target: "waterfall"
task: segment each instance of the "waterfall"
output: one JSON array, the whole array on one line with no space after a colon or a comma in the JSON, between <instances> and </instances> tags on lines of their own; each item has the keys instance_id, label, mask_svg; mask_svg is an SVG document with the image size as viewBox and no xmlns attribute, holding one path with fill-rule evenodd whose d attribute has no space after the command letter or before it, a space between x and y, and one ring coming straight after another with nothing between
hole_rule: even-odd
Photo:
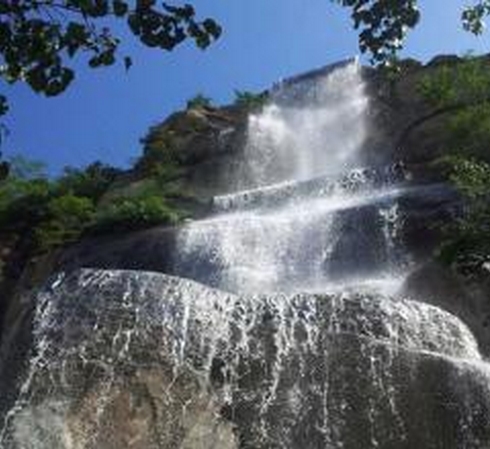
<instances>
[{"instance_id":1,"label":"waterfall","mask_svg":"<svg viewBox=\"0 0 490 449\"><path fill-rule=\"evenodd\" d=\"M245 178L252 187L214 198L215 213L211 218L189 224L179 235L176 273L233 292L270 292L327 291L342 289L348 284L364 285L394 291L401 281L408 262L397 246L397 198L404 193L404 176L400 166L376 167L360 167L359 160L368 128L367 115L369 104L359 65L354 60L324 76L279 85L272 93L270 102L259 113L249 116L248 135L241 165L236 174L238 186Z\"/></svg>"},{"instance_id":2,"label":"waterfall","mask_svg":"<svg viewBox=\"0 0 490 449\"><path fill-rule=\"evenodd\" d=\"M248 138L244 153L243 171L239 176L250 178L257 185L268 185L286 180L294 181L305 180L328 174L338 174L355 165L367 131L366 113L368 108L368 100L358 64L355 60L325 76L292 84L286 83L280 84L272 93L270 103L265 106L262 111L249 117Z\"/></svg>"},{"instance_id":3,"label":"waterfall","mask_svg":"<svg viewBox=\"0 0 490 449\"><path fill-rule=\"evenodd\" d=\"M349 61L325 72L280 83L273 92L269 104L249 118L248 139L229 192L214 198L211 216L188 223L178 230L173 276L146 271L82 269L57 274L34 296L32 318L26 327L31 346L15 391L6 391L2 382L6 369L0 369L0 449L484 449L490 448L490 365L482 359L473 333L459 318L437 307L404 298L397 289L414 262L403 244L403 200L425 195L439 186L418 186L410 183L400 163L369 167L360 162L369 130L369 103L358 63ZM16 361L16 349L2 347L3 362Z\"/></svg>"},{"instance_id":4,"label":"waterfall","mask_svg":"<svg viewBox=\"0 0 490 449\"><path fill-rule=\"evenodd\" d=\"M393 301L375 294L350 293L241 296L214 290L194 282L157 273L89 269L56 277L38 296L34 324L35 345L16 403L7 414L0 435L0 447L7 449L237 449L244 446L259 449L389 449L393 448L486 449L490 440L490 368L481 359L473 335L459 319L433 306L405 300Z\"/></svg>"}]
</instances>

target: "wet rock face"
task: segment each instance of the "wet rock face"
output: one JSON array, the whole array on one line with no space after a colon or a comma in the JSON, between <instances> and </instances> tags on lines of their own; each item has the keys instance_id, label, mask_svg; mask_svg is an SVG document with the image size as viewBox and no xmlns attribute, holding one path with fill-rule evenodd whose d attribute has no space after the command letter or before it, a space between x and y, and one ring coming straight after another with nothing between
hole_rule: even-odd
<instances>
[{"instance_id":1,"label":"wet rock face","mask_svg":"<svg viewBox=\"0 0 490 449\"><path fill-rule=\"evenodd\" d=\"M411 272L404 282L402 288L404 295L415 300L426 302L446 310L457 316L469 326L477 339L481 353L488 359L490 355L490 273L471 279L465 278L449 267L433 261L421 265Z\"/></svg>"},{"instance_id":2,"label":"wet rock face","mask_svg":"<svg viewBox=\"0 0 490 449\"><path fill-rule=\"evenodd\" d=\"M358 449L381 448L486 448L490 443L490 368L479 359L476 343L468 329L455 317L429 305L362 294L241 297L213 290L193 282L156 273L124 271L82 270L58 276L38 295L33 320L33 338L29 363L22 375L16 399L4 415L0 447L7 449L44 448L59 449L183 448L187 449L282 448L337 448Z\"/></svg>"}]
</instances>

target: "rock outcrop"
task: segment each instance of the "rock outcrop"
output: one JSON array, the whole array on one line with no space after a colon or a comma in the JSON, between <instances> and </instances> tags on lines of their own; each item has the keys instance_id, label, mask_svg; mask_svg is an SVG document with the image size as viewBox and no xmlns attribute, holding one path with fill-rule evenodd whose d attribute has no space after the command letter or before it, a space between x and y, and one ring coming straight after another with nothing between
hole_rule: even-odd
<instances>
[{"instance_id":1,"label":"rock outcrop","mask_svg":"<svg viewBox=\"0 0 490 449\"><path fill-rule=\"evenodd\" d=\"M484 448L490 444L490 373L487 365L480 363L476 343L466 326L455 317L435 307L414 302L361 294L246 297L226 294L186 280L149 272L83 270L57 276L36 296L31 346L16 396L12 395L0 439L4 449L48 449L185 448L234 449L240 447L306 449L342 447L346 449L430 447L436 449ZM0 391L5 391L5 359L2 363Z\"/></svg>"},{"instance_id":2,"label":"rock outcrop","mask_svg":"<svg viewBox=\"0 0 490 449\"><path fill-rule=\"evenodd\" d=\"M237 170L247 133L248 108L233 106L220 108L206 107L194 108L174 114L161 123L152 127L143 141L146 151L133 171L123 174L113 188L117 190L135 187L145 179L154 159L160 160L170 154L178 161L180 171L172 183L189 194L189 200L176 199L174 203L183 205L198 217L209 214L211 197L217 194L224 194L236 181ZM420 96L417 86L422 78L442 64L459 62L453 57L439 57L425 66L412 60L403 61L401 74L394 80L382 72L371 68L365 68L364 73L370 98L369 115L369 131L363 147L363 159L368 166L395 161L401 161L416 183L440 182L445 180L441 170L429 163L441 154L446 146L445 140L444 125L434 130L431 117L434 111ZM447 220L457 206L454 195L449 192L438 200L437 213L429 211L433 201L429 201L418 215L416 223L407 225L407 242L427 255L437 242L438 236L432 225L434 216ZM28 266L25 254L12 246L9 240L2 246L8 254L5 258L7 278L3 284L0 308L6 316L10 298L15 297L15 285L22 277L22 271ZM133 236L119 235L100 239L83 241L77 247L96 249L98 243L105 248L109 243L111 253L118 252L117 248L120 244L122 253ZM131 261L110 264L106 262L94 266L116 268L132 268ZM432 244L418 245L419 235L424 235ZM62 262L72 258L73 252L70 248L61 258ZM44 265L43 270L34 270L46 272L46 259L42 258L39 264ZM75 260L88 260L80 256L77 249ZM54 262L52 272L60 267L60 263ZM307 76L319 76L322 72L315 71ZM134 239L139 242L141 233L136 232ZM299 81L292 77L291 83Z\"/></svg>"},{"instance_id":3,"label":"rock outcrop","mask_svg":"<svg viewBox=\"0 0 490 449\"><path fill-rule=\"evenodd\" d=\"M450 312L459 317L471 328L477 339L481 350L486 358L490 357L490 272L481 275L474 279L469 279L464 277L448 267L432 260L419 266L408 276L403 285L403 291L405 295L419 301L428 302Z\"/></svg>"},{"instance_id":4,"label":"rock outcrop","mask_svg":"<svg viewBox=\"0 0 490 449\"><path fill-rule=\"evenodd\" d=\"M447 145L446 114L425 103L417 90L420 79L442 64L458 64L454 58L439 58L425 66L406 60L400 77L393 80L375 69L363 69L369 95L367 125L359 159L376 170L355 170L332 184L327 176L282 182L229 194L244 155L248 115L240 108L196 108L174 115L151 130L145 141L146 152L134 171L120 178L117 188L130 189L145 181L153 162L170 150L180 168L173 182L189 190L196 197L192 205L199 219L214 211L219 219L89 238L25 264L4 292L0 350L0 447L4 449L234 449L399 448L482 449L490 446L490 370L481 355L490 356L490 281L457 279L446 269L430 261L441 237L436 224L452 221L462 208L462 199L448 183L443 169L435 163ZM398 256L402 245L407 266L416 268L406 280L401 298L344 287L342 294L233 294L169 275L188 276L225 289L224 275L240 277L242 293L250 272L260 275L274 292L268 268L286 260L278 281L296 282L315 253L320 278L326 273L334 280L379 273L379 266L406 270ZM293 237L298 223L300 239L264 249L273 230ZM188 230L193 238L184 263L176 258ZM263 254L272 255L269 266L258 263ZM391 178L378 168L388 163ZM303 82L318 71L290 82ZM39 293L35 289L53 276Z\"/></svg>"}]
</instances>

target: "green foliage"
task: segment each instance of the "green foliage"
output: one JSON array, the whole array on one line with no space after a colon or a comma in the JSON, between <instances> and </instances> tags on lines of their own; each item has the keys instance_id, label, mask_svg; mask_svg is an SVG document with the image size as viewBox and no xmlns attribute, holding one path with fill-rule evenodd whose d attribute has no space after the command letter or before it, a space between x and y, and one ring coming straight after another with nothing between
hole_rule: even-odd
<instances>
[{"instance_id":1,"label":"green foliage","mask_svg":"<svg viewBox=\"0 0 490 449\"><path fill-rule=\"evenodd\" d=\"M118 54L121 40L114 32L120 23L125 23L133 35L145 46L169 52L189 38L200 48L206 48L221 35L221 27L211 18L197 19L194 7L189 4L177 6L150 0L17 0L0 2L0 76L9 83L26 82L34 91L50 96L58 95L70 85L75 76L73 59L85 54L88 65L93 68L109 66L121 60L127 71L132 65L131 56ZM381 1L375 0L329 0L350 9L354 27L359 33L359 45L362 53L370 53L373 63L390 64L395 60L408 31L417 25L421 17L416 0ZM474 4L463 9L461 20L465 29L475 34L481 34L484 28L484 19L490 12L490 0L474 0ZM0 116L8 111L8 107L5 96L0 95Z\"/></svg>"},{"instance_id":2,"label":"green foliage","mask_svg":"<svg viewBox=\"0 0 490 449\"><path fill-rule=\"evenodd\" d=\"M490 14L490 0L478 0L477 4L473 6L469 6L465 7L462 13L462 18L463 28L468 31L476 35L482 34L485 28L484 18Z\"/></svg>"},{"instance_id":3,"label":"green foliage","mask_svg":"<svg viewBox=\"0 0 490 449\"><path fill-rule=\"evenodd\" d=\"M22 237L27 243L31 253L44 252L56 247L75 241L83 234L89 232L109 232L136 229L164 223L174 223L181 218L181 214L169 207L162 198L162 190L154 179L150 185L133 196L128 192L115 198L112 202L99 202L120 171L99 162L90 165L84 170L70 168L57 180L50 180L41 176L42 166L17 157L12 159L12 170L9 176L0 183L0 233Z\"/></svg>"},{"instance_id":4,"label":"green foliage","mask_svg":"<svg viewBox=\"0 0 490 449\"><path fill-rule=\"evenodd\" d=\"M135 167L138 172L147 176L172 179L182 175L189 150L192 146L191 142L193 138L197 137L210 130L209 123L204 114L194 113L197 111L183 111L175 114L163 123L153 126L148 133L141 141L143 145L143 155L137 162Z\"/></svg>"},{"instance_id":5,"label":"green foliage","mask_svg":"<svg viewBox=\"0 0 490 449\"><path fill-rule=\"evenodd\" d=\"M0 76L9 83L24 81L35 91L50 96L59 95L73 81L75 74L71 60L82 54L87 56L88 65L93 68L112 65L119 58L118 51L120 40L107 25L110 17L115 29L117 22L125 22L134 36L144 45L161 50L169 51L189 38L200 48L205 48L221 35L221 28L214 20L207 18L201 21L197 20L195 10L191 5L175 6L150 0L138 0L134 2L123 0L17 0L0 2ZM6 112L7 108L5 97L0 95L0 114ZM123 62L127 70L132 64L130 56L124 56Z\"/></svg>"},{"instance_id":6,"label":"green foliage","mask_svg":"<svg viewBox=\"0 0 490 449\"><path fill-rule=\"evenodd\" d=\"M453 223L443 228L445 236L442 244L439 249L438 256L439 260L454 267L459 271L468 276L478 276L482 271L483 266L486 262L490 262L490 208L484 206L480 203L473 203L464 216L458 219Z\"/></svg>"},{"instance_id":7,"label":"green foliage","mask_svg":"<svg viewBox=\"0 0 490 449\"><path fill-rule=\"evenodd\" d=\"M472 157L478 157L483 161L490 162L490 153L488 143L490 140L490 102L482 102L482 103L467 107L455 112L449 120L448 129L453 148L450 150Z\"/></svg>"},{"instance_id":8,"label":"green foliage","mask_svg":"<svg viewBox=\"0 0 490 449\"><path fill-rule=\"evenodd\" d=\"M398 53L401 48L409 30L415 28L419 22L421 17L417 0L391 0L386 1L372 0L330 0L351 10L351 16L355 29L359 31L359 46L362 53L369 53L372 63L390 66L396 61ZM465 30L477 35L481 34L485 27L484 20L490 13L490 0L473 0L473 4L466 6L463 10L461 16L462 25ZM439 7L444 8L443 1Z\"/></svg>"},{"instance_id":9,"label":"green foliage","mask_svg":"<svg viewBox=\"0 0 490 449\"><path fill-rule=\"evenodd\" d=\"M160 224L175 224L183 217L166 204L162 197L157 195L140 195L140 196L129 198L118 198L111 204L98 211L95 218L95 222L91 229L93 233L126 231L140 229L153 226Z\"/></svg>"},{"instance_id":10,"label":"green foliage","mask_svg":"<svg viewBox=\"0 0 490 449\"><path fill-rule=\"evenodd\" d=\"M47 203L47 217L35 228L36 249L39 251L44 251L76 240L92 222L95 214L95 207L93 201L88 198L76 196L72 194L67 194L62 196L53 198Z\"/></svg>"},{"instance_id":11,"label":"green foliage","mask_svg":"<svg viewBox=\"0 0 490 449\"><path fill-rule=\"evenodd\" d=\"M51 187L49 181L42 179L26 180L14 178L10 178L0 183L0 227L3 229L21 230L27 226L36 225L46 217L47 213L47 205L49 201L51 193Z\"/></svg>"},{"instance_id":12,"label":"green foliage","mask_svg":"<svg viewBox=\"0 0 490 449\"><path fill-rule=\"evenodd\" d=\"M57 182L57 187L60 193L71 193L75 195L89 198L97 202L116 178L121 171L100 162L96 162L91 164L83 170L69 167L65 168L63 175Z\"/></svg>"},{"instance_id":13,"label":"green foliage","mask_svg":"<svg viewBox=\"0 0 490 449\"><path fill-rule=\"evenodd\" d=\"M142 141L144 148L142 157L138 161L135 166L138 171L150 176L158 174L166 170L174 170L178 165L176 159L176 143L173 133L167 130L161 130L158 126L151 129L149 134Z\"/></svg>"},{"instance_id":14,"label":"green foliage","mask_svg":"<svg viewBox=\"0 0 490 449\"><path fill-rule=\"evenodd\" d=\"M421 82L419 90L425 100L435 107L442 108L450 112L447 129L450 144L443 162L449 169L449 179L464 197L464 212L452 222L443 226L444 240L439 250L439 259L456 267L459 271L471 276L479 273L484 263L490 260L490 155L488 144L490 140L490 73L486 60L469 57L464 61L450 66L446 65L438 68Z\"/></svg>"},{"instance_id":15,"label":"green foliage","mask_svg":"<svg viewBox=\"0 0 490 449\"><path fill-rule=\"evenodd\" d=\"M446 65L437 68L434 73L429 74L424 77L419 85L419 91L423 98L432 105L438 107L448 107L457 104L473 104L487 102L490 98L490 78L488 62L480 58L468 57L459 63L450 66Z\"/></svg>"},{"instance_id":16,"label":"green foliage","mask_svg":"<svg viewBox=\"0 0 490 449\"><path fill-rule=\"evenodd\" d=\"M62 196L53 198L48 205L48 209L50 217L63 223L68 228L76 228L80 229L83 227L83 223L90 222L95 211L93 202L89 198L77 196L71 194L67 194Z\"/></svg>"},{"instance_id":17,"label":"green foliage","mask_svg":"<svg viewBox=\"0 0 490 449\"><path fill-rule=\"evenodd\" d=\"M459 190L465 199L465 212L453 222L443 228L445 239L439 251L439 258L444 262L455 265L464 274L472 276L480 272L484 263L490 260L490 165L478 160L459 157L449 157L452 168L450 179Z\"/></svg>"},{"instance_id":18,"label":"green foliage","mask_svg":"<svg viewBox=\"0 0 490 449\"><path fill-rule=\"evenodd\" d=\"M490 65L485 59L469 57L457 64L439 66L431 73L425 76L418 85L419 92L426 101L431 105L442 110L447 109L448 113L448 132L451 142L448 152L458 154L462 153L468 157L477 157L490 162L490 153L486 144L490 139Z\"/></svg>"},{"instance_id":19,"label":"green foliage","mask_svg":"<svg viewBox=\"0 0 490 449\"><path fill-rule=\"evenodd\" d=\"M36 161L30 161L21 156L14 156L9 159L9 172L7 178L0 181L0 226L4 228L11 228L22 227L33 223L37 223L45 217L46 213L46 206L50 198L52 190L51 184L45 177L44 173L45 169L44 164Z\"/></svg>"},{"instance_id":20,"label":"green foliage","mask_svg":"<svg viewBox=\"0 0 490 449\"><path fill-rule=\"evenodd\" d=\"M200 93L195 96L187 101L186 107L187 109L202 108L211 107L212 105L212 99Z\"/></svg>"},{"instance_id":21,"label":"green foliage","mask_svg":"<svg viewBox=\"0 0 490 449\"><path fill-rule=\"evenodd\" d=\"M243 91L235 90L235 99L234 104L243 107L250 109L257 109L263 107L267 100L267 94L263 92L263 93L256 94L248 91Z\"/></svg>"},{"instance_id":22,"label":"green foliage","mask_svg":"<svg viewBox=\"0 0 490 449\"><path fill-rule=\"evenodd\" d=\"M362 53L369 53L373 63L390 64L395 60L397 52L401 49L408 30L415 27L420 19L420 14L416 0L381 1L373 0L331 0L352 10L351 15L355 30L360 30L359 37L359 46Z\"/></svg>"},{"instance_id":23,"label":"green foliage","mask_svg":"<svg viewBox=\"0 0 490 449\"><path fill-rule=\"evenodd\" d=\"M174 161L171 161L167 163L162 163L155 165L152 171L152 175L156 182L159 187L162 188L168 183L180 177L185 173L185 168L181 167Z\"/></svg>"},{"instance_id":24,"label":"green foliage","mask_svg":"<svg viewBox=\"0 0 490 449\"><path fill-rule=\"evenodd\" d=\"M453 72L449 67L445 66L438 69L435 74L427 75L423 78L418 86L418 90L421 95L427 102L436 107L443 107L454 102L456 99L455 87L453 81Z\"/></svg>"},{"instance_id":25,"label":"green foliage","mask_svg":"<svg viewBox=\"0 0 490 449\"><path fill-rule=\"evenodd\" d=\"M490 194L490 165L484 162L473 159L469 159L459 156L454 156L449 159L451 162L453 169L450 178L453 183L463 195L473 200L477 200L481 199L486 200Z\"/></svg>"}]
</instances>

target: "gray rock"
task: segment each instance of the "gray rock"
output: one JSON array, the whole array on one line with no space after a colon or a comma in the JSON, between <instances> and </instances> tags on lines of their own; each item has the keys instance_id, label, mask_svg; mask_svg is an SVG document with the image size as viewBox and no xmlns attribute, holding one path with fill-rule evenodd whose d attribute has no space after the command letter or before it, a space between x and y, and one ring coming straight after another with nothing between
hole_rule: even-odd
<instances>
[{"instance_id":1,"label":"gray rock","mask_svg":"<svg viewBox=\"0 0 490 449\"><path fill-rule=\"evenodd\" d=\"M419 266L407 277L402 288L404 294L412 299L429 303L448 311L462 319L471 329L478 341L481 351L486 357L490 357L490 275L485 279L478 279L471 281L462 277L450 268L434 261L430 261Z\"/></svg>"},{"instance_id":2,"label":"gray rock","mask_svg":"<svg viewBox=\"0 0 490 449\"><path fill-rule=\"evenodd\" d=\"M300 449L335 448L358 449L383 448L486 448L490 443L490 370L480 359L473 336L457 318L437 308L415 302L365 295L313 295L242 297L223 293L190 281L154 273L126 271L81 270L54 278L36 298L30 359L9 412L5 413L0 446L6 449L59 449L183 448L190 449L279 448ZM6 377L2 372L0 392Z\"/></svg>"}]
</instances>

